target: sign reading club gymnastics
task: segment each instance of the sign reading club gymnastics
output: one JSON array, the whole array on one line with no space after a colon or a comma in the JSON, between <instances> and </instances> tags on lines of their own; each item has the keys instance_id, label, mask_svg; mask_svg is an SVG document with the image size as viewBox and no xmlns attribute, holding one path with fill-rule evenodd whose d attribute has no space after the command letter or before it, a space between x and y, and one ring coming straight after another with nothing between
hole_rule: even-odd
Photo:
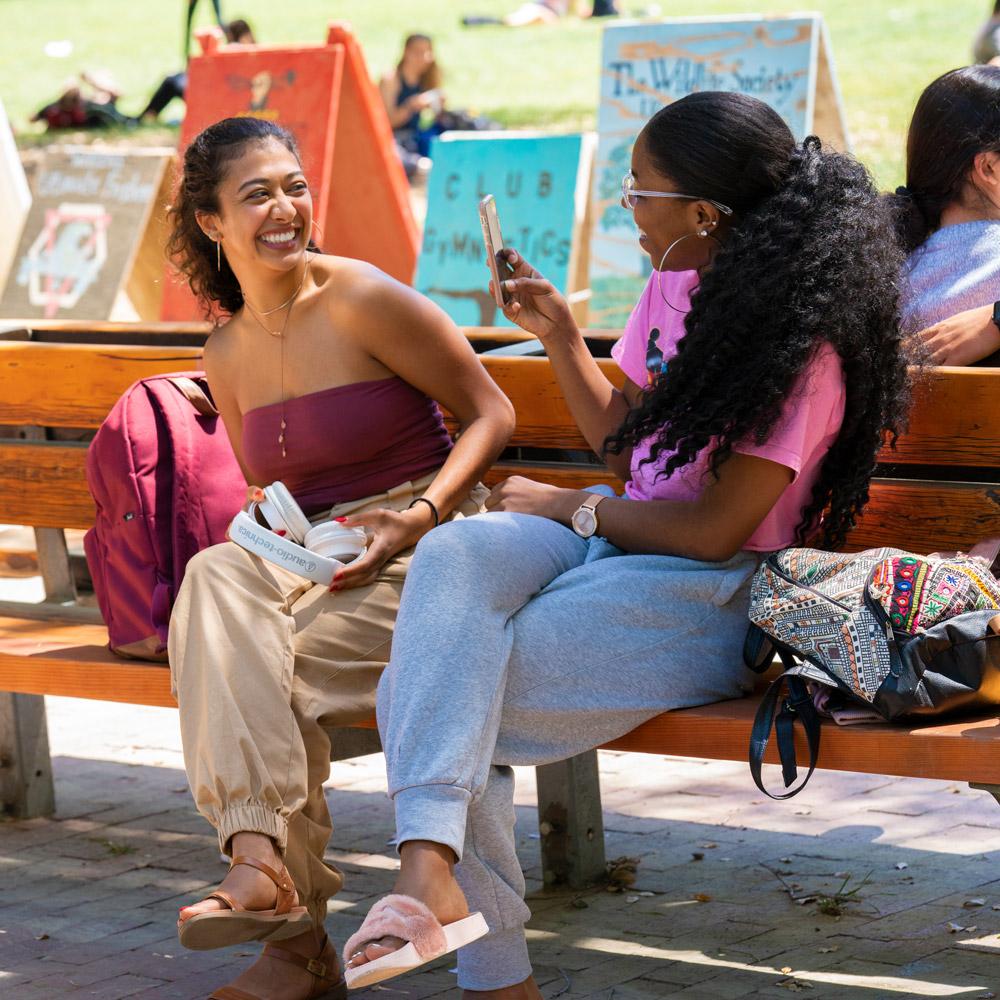
<instances>
[{"instance_id":1,"label":"sign reading club gymnastics","mask_svg":"<svg viewBox=\"0 0 1000 1000\"><path fill-rule=\"evenodd\" d=\"M846 142L822 20L818 14L783 17L679 18L652 23L620 23L606 28L603 35L597 153L592 207L593 223L590 276L591 296L588 324L595 327L622 327L652 267L638 245L632 214L620 206L621 177L630 169L631 148L644 123L660 108L691 93L713 90L739 92L761 99L781 114L799 141L814 130Z\"/></svg>"},{"instance_id":2,"label":"sign reading club gymnastics","mask_svg":"<svg viewBox=\"0 0 1000 1000\"><path fill-rule=\"evenodd\" d=\"M570 277L575 223L586 202L586 186L581 177L582 137L508 133L451 133L436 139L431 152L434 165L429 177L427 214L414 287L440 305L458 325L470 326L510 326L488 292L489 275L478 212L479 201L487 194L494 194L505 245L515 248L559 289L566 291Z\"/></svg>"}]
</instances>

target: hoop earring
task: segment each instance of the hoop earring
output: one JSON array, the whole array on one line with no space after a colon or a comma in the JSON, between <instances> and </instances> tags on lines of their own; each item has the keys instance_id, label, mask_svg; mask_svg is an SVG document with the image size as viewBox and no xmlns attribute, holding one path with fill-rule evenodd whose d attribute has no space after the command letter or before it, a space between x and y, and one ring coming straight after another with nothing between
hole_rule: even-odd
<instances>
[{"instance_id":1,"label":"hoop earring","mask_svg":"<svg viewBox=\"0 0 1000 1000\"><path fill-rule=\"evenodd\" d=\"M315 222L315 218L311 222L311 227L315 229L319 236L319 240L322 241L323 237L323 233L321 227Z\"/></svg>"},{"instance_id":2,"label":"hoop earring","mask_svg":"<svg viewBox=\"0 0 1000 1000\"><path fill-rule=\"evenodd\" d=\"M217 252L217 271L221 271L221 240L217 239L215 240Z\"/></svg>"},{"instance_id":3,"label":"hoop earring","mask_svg":"<svg viewBox=\"0 0 1000 1000\"><path fill-rule=\"evenodd\" d=\"M670 244L661 259L657 272L657 287L661 298L668 307L674 311L680 313L685 314L690 310L682 310L671 304L664 294L662 288L662 275L663 265L670 252L680 243L684 240L691 237L708 238L712 239L719 247L722 243L711 233L704 228L694 233L688 233L684 234Z\"/></svg>"}]
</instances>

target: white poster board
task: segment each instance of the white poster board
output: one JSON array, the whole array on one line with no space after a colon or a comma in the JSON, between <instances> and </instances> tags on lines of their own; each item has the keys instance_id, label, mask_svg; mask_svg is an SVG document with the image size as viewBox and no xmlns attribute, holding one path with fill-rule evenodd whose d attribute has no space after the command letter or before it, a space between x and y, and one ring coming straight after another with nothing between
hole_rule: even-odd
<instances>
[{"instance_id":1,"label":"white poster board","mask_svg":"<svg viewBox=\"0 0 1000 1000\"><path fill-rule=\"evenodd\" d=\"M3 234L0 238L0 289L2 289L16 252L21 232L31 204L31 195L20 158L2 101L0 101L0 203L3 207L4 217Z\"/></svg>"},{"instance_id":2,"label":"white poster board","mask_svg":"<svg viewBox=\"0 0 1000 1000\"><path fill-rule=\"evenodd\" d=\"M671 18L653 22L618 22L604 30L601 63L601 82L592 217L589 326L623 327L650 271L649 261L638 245L631 213L619 206L621 179L629 168L632 145L643 125L660 108L693 92L719 90L745 93L764 101L781 114L798 140L813 132L834 148L846 150L849 146L826 30L820 13L767 17L756 15L708 18Z\"/></svg>"}]
</instances>

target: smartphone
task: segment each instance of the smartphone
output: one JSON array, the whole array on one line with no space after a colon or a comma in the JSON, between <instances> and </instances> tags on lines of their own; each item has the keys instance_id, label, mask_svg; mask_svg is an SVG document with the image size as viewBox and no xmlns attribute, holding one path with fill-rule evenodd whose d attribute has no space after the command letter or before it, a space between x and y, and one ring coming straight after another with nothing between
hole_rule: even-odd
<instances>
[{"instance_id":1,"label":"smartphone","mask_svg":"<svg viewBox=\"0 0 1000 1000\"><path fill-rule=\"evenodd\" d=\"M494 197L490 193L479 202L479 213L488 264L493 281L495 302L502 308L510 302L510 295L503 287L503 281L513 275L513 270L501 252L503 248L503 240Z\"/></svg>"}]
</instances>

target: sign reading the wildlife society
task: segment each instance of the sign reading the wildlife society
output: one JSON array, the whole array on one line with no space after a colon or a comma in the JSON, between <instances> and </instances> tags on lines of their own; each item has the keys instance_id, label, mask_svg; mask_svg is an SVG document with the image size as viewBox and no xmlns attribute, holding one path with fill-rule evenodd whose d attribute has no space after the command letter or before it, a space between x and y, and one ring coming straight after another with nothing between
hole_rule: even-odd
<instances>
[{"instance_id":1,"label":"sign reading the wildlife society","mask_svg":"<svg viewBox=\"0 0 1000 1000\"><path fill-rule=\"evenodd\" d=\"M632 214L620 206L621 177L629 171L632 146L643 125L660 108L693 92L719 90L744 93L764 101L781 114L798 140L813 132L837 148L846 149L847 140L826 33L820 15L765 17L676 18L655 22L620 23L605 29L603 37L597 155L592 207L593 229L590 247L590 326L615 327L623 326L652 267L648 257L639 249Z\"/></svg>"},{"instance_id":2,"label":"sign reading the wildlife society","mask_svg":"<svg viewBox=\"0 0 1000 1000\"><path fill-rule=\"evenodd\" d=\"M449 133L436 140L431 153L434 165L429 178L427 217L414 287L438 303L461 326L510 326L488 292L489 275L478 212L478 203L487 193L495 196L505 246L514 247L541 273L564 292L568 290L579 245L577 234L586 203L591 157L587 155L591 145L580 135L559 136L509 133L478 134Z\"/></svg>"},{"instance_id":3,"label":"sign reading the wildlife society","mask_svg":"<svg viewBox=\"0 0 1000 1000\"><path fill-rule=\"evenodd\" d=\"M0 317L108 319L118 292L126 280L167 161L163 153L119 152L69 147L49 150L33 181L33 200L0 302Z\"/></svg>"}]
</instances>

